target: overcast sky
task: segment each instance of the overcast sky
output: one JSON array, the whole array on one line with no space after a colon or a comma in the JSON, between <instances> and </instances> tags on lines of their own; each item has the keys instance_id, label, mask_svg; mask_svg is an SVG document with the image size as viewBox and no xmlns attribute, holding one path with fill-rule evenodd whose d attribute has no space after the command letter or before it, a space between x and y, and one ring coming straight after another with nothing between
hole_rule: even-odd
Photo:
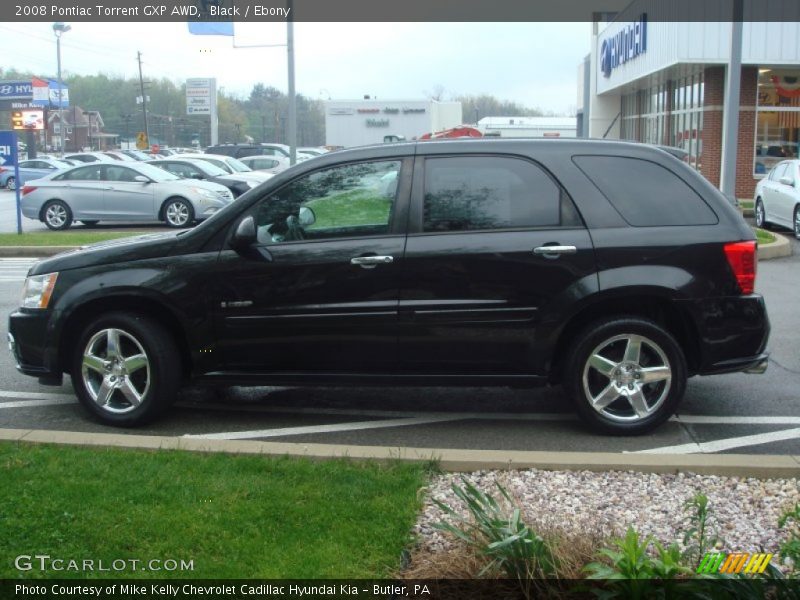
<instances>
[{"instance_id":1,"label":"overcast sky","mask_svg":"<svg viewBox=\"0 0 800 600\"><path fill-rule=\"evenodd\" d=\"M576 67L589 50L590 25L586 23L356 23L295 23L296 91L312 98L353 99L369 94L380 99L416 99L441 86L445 91L445 99L453 95L486 93L549 111L565 114L576 106ZM231 37L191 36L185 23L75 23L62 39L62 69L65 73L137 76L136 51L142 50L145 78L168 78L178 82L188 77L214 77L227 92L246 96L254 82L261 82L286 91L287 65L285 48L233 48ZM56 70L55 42L50 23L1 23L0 34L4 50L0 65L54 77ZM285 42L286 24L236 23L236 45Z\"/></svg>"}]
</instances>

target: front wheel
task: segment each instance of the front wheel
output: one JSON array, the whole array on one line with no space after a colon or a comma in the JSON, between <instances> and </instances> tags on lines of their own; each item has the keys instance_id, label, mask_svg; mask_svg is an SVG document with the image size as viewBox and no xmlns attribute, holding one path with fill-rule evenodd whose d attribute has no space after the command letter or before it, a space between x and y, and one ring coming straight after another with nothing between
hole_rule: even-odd
<instances>
[{"instance_id":1,"label":"front wheel","mask_svg":"<svg viewBox=\"0 0 800 600\"><path fill-rule=\"evenodd\" d=\"M754 213L755 219L755 223L756 227L766 229L770 228L770 224L766 220L765 208L760 197L756 201Z\"/></svg>"},{"instance_id":2,"label":"front wheel","mask_svg":"<svg viewBox=\"0 0 800 600\"><path fill-rule=\"evenodd\" d=\"M179 228L186 227L191 224L194 219L194 211L192 205L184 199L169 199L164 207L164 219L168 226L175 228Z\"/></svg>"},{"instance_id":3,"label":"front wheel","mask_svg":"<svg viewBox=\"0 0 800 600\"><path fill-rule=\"evenodd\" d=\"M685 358L681 349L671 334L652 321L633 317L623 317L595 322L581 333L575 341L565 366L564 385L574 402L581 419L598 432L619 435L638 435L650 431L668 419L675 411L685 392L687 373Z\"/></svg>"},{"instance_id":4,"label":"front wheel","mask_svg":"<svg viewBox=\"0 0 800 600\"><path fill-rule=\"evenodd\" d=\"M71 377L76 394L83 405L99 420L106 424L120 426L136 426L152 420L173 402L179 391L181 380L181 365L179 352L175 341L167 331L151 318L133 312L117 312L103 315L87 325L79 337L72 363Z\"/></svg>"},{"instance_id":5,"label":"front wheel","mask_svg":"<svg viewBox=\"0 0 800 600\"><path fill-rule=\"evenodd\" d=\"M14 177L9 177L6 184L7 189L12 191L16 189L16 182Z\"/></svg>"},{"instance_id":6,"label":"front wheel","mask_svg":"<svg viewBox=\"0 0 800 600\"><path fill-rule=\"evenodd\" d=\"M59 200L54 200L49 202L44 206L43 213L43 220L46 226L52 230L66 230L71 226L73 219L72 211L67 204Z\"/></svg>"}]
</instances>

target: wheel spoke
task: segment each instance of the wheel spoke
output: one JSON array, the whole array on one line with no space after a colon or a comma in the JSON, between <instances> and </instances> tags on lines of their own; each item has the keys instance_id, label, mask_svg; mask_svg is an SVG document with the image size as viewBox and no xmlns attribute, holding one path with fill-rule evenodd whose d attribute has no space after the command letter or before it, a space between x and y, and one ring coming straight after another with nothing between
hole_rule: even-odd
<instances>
[{"instance_id":1,"label":"wheel spoke","mask_svg":"<svg viewBox=\"0 0 800 600\"><path fill-rule=\"evenodd\" d=\"M648 416L649 412L643 392L641 388L638 388L628 396L629 403L639 418L642 418Z\"/></svg>"},{"instance_id":2,"label":"wheel spoke","mask_svg":"<svg viewBox=\"0 0 800 600\"><path fill-rule=\"evenodd\" d=\"M124 365L129 375L134 372L140 369L148 366L148 362L147 357L143 354L137 354L124 359Z\"/></svg>"},{"instance_id":3,"label":"wheel spoke","mask_svg":"<svg viewBox=\"0 0 800 600\"><path fill-rule=\"evenodd\" d=\"M120 356L119 351L119 341L120 343L119 332L115 329L108 329L106 339L107 343L106 352L107 358L116 358Z\"/></svg>"},{"instance_id":4,"label":"wheel spoke","mask_svg":"<svg viewBox=\"0 0 800 600\"><path fill-rule=\"evenodd\" d=\"M619 393L613 383L611 383L599 394L592 398L592 403L595 409L600 410L604 409L606 407L619 397Z\"/></svg>"},{"instance_id":5,"label":"wheel spoke","mask_svg":"<svg viewBox=\"0 0 800 600\"><path fill-rule=\"evenodd\" d=\"M661 366L657 367L642 368L641 371L641 383L652 383L670 379L672 374L669 366Z\"/></svg>"},{"instance_id":6,"label":"wheel spoke","mask_svg":"<svg viewBox=\"0 0 800 600\"><path fill-rule=\"evenodd\" d=\"M618 364L598 354L593 354L589 360L589 365L603 375L610 379L613 371L617 366Z\"/></svg>"},{"instance_id":7,"label":"wheel spoke","mask_svg":"<svg viewBox=\"0 0 800 600\"><path fill-rule=\"evenodd\" d=\"M107 364L105 360L95 355L91 354L85 354L82 363L84 367L85 367L101 374L105 373L106 366Z\"/></svg>"},{"instance_id":8,"label":"wheel spoke","mask_svg":"<svg viewBox=\"0 0 800 600\"><path fill-rule=\"evenodd\" d=\"M628 340L623 360L632 363L638 364L640 359L642 338L638 336L631 335Z\"/></svg>"},{"instance_id":9,"label":"wheel spoke","mask_svg":"<svg viewBox=\"0 0 800 600\"><path fill-rule=\"evenodd\" d=\"M104 378L102 384L98 390L97 395L95 402L102 407L107 405L114 390L115 386L109 382L107 378Z\"/></svg>"},{"instance_id":10,"label":"wheel spoke","mask_svg":"<svg viewBox=\"0 0 800 600\"><path fill-rule=\"evenodd\" d=\"M130 403L134 406L138 406L141 402L141 396L137 390L133 386L128 378L126 378L119 388L120 391Z\"/></svg>"}]
</instances>

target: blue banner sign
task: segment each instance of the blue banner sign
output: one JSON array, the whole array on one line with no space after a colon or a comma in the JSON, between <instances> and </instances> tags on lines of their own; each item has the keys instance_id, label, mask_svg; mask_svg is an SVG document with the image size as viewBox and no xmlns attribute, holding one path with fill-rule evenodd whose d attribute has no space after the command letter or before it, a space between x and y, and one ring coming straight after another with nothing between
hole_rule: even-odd
<instances>
[{"instance_id":1,"label":"blue banner sign","mask_svg":"<svg viewBox=\"0 0 800 600\"><path fill-rule=\"evenodd\" d=\"M614 69L646 52L647 46L647 14L642 14L639 20L629 24L614 35L602 41L600 56L600 67L604 77L608 78Z\"/></svg>"},{"instance_id":2,"label":"blue banner sign","mask_svg":"<svg viewBox=\"0 0 800 600\"><path fill-rule=\"evenodd\" d=\"M18 160L18 142L16 133L12 131L0 131L0 166L7 168L13 168L14 172L15 181L20 183ZM15 185L16 207L17 233L22 233L20 199L20 185Z\"/></svg>"}]
</instances>

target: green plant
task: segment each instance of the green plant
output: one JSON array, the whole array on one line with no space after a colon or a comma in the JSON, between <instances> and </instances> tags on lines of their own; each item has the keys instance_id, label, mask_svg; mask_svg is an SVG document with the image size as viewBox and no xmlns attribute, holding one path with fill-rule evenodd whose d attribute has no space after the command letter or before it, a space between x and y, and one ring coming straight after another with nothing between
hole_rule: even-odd
<instances>
[{"instance_id":1,"label":"green plant","mask_svg":"<svg viewBox=\"0 0 800 600\"><path fill-rule=\"evenodd\" d=\"M459 527L446 522L434 524L437 529L448 532L467 543L489 559L489 563L480 571L479 576L492 572L501 572L511 579L527 580L555 575L557 565L549 544L522 521L520 508L514 507L509 514L492 496L483 492L462 478L463 488L453 484L452 489L457 498L466 505L471 517L465 517L440 501L434 500L435 504L459 523ZM503 487L496 484L504 499L513 505L513 501Z\"/></svg>"},{"instance_id":2,"label":"green plant","mask_svg":"<svg viewBox=\"0 0 800 600\"><path fill-rule=\"evenodd\" d=\"M684 559L697 568L705 555L721 542L717 532L716 521L713 516L713 512L710 508L708 498L703 493L698 493L684 503L684 508L689 511L689 519L690 527L683 535L684 553Z\"/></svg>"},{"instance_id":3,"label":"green plant","mask_svg":"<svg viewBox=\"0 0 800 600\"><path fill-rule=\"evenodd\" d=\"M606 580L606 584L600 588L591 588L598 597L635 599L664 596L669 597L677 590L677 582L670 581L692 574L692 569L684 565L682 555L676 543L665 547L653 541L652 536L648 536L642 540L639 533L630 526L624 538L613 538L609 547L598 550L597 557L606 560L589 563L584 569L591 580ZM690 591L685 583L680 589L683 594ZM655 551L655 556L649 552L651 545Z\"/></svg>"},{"instance_id":4,"label":"green plant","mask_svg":"<svg viewBox=\"0 0 800 600\"><path fill-rule=\"evenodd\" d=\"M779 554L782 560L786 560L787 558L791 561L790 570L790 577L796 577L800 576L800 503L795 503L794 507L784 512L777 523L780 529L788 529L789 534L786 540L780 545Z\"/></svg>"}]
</instances>

